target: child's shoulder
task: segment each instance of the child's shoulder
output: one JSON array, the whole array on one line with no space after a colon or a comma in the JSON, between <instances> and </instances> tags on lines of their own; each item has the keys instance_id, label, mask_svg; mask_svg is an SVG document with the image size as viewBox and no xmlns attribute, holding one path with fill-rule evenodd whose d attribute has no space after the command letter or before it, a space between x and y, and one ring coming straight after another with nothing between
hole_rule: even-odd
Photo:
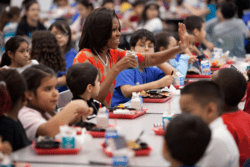
<instances>
[{"instance_id":1,"label":"child's shoulder","mask_svg":"<svg viewBox=\"0 0 250 167\"><path fill-rule=\"evenodd\" d=\"M30 114L31 115L40 115L42 114L38 111L34 109L24 106L20 109L20 110L18 114L18 118L23 116L24 115Z\"/></svg>"}]
</instances>

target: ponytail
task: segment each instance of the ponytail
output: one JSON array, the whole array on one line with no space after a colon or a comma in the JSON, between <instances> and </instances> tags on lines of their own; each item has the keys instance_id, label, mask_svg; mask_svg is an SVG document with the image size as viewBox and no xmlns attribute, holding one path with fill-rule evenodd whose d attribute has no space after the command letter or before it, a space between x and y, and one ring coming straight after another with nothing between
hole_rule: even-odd
<instances>
[{"instance_id":1,"label":"ponytail","mask_svg":"<svg viewBox=\"0 0 250 167\"><path fill-rule=\"evenodd\" d=\"M26 83L23 77L14 69L1 69L0 72L0 116L2 116L6 113L10 112L15 105L17 105L18 102L21 98L23 102L24 100L25 102L25 96L24 94L27 88L26 85Z\"/></svg>"},{"instance_id":2,"label":"ponytail","mask_svg":"<svg viewBox=\"0 0 250 167\"><path fill-rule=\"evenodd\" d=\"M2 58L0 66L1 67L6 66L4 65L9 66L11 63L11 58L9 57L7 52L4 52L3 56L2 54Z\"/></svg>"},{"instance_id":3,"label":"ponytail","mask_svg":"<svg viewBox=\"0 0 250 167\"><path fill-rule=\"evenodd\" d=\"M11 100L9 92L6 84L5 81L0 81L0 116L3 116L4 114L9 112L12 108L12 100Z\"/></svg>"}]
</instances>

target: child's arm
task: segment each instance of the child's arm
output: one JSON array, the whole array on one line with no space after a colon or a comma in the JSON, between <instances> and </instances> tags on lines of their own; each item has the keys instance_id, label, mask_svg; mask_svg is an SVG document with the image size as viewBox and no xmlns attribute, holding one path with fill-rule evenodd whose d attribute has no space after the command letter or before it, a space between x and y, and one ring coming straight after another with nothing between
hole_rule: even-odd
<instances>
[{"instance_id":1,"label":"child's arm","mask_svg":"<svg viewBox=\"0 0 250 167\"><path fill-rule=\"evenodd\" d=\"M87 116L91 114L93 110L94 109L90 109L85 101L81 100L74 100L64 107L60 112L50 119L45 123L39 126L38 130L37 128L36 136L48 136L53 137L59 133L59 127L66 124L67 125L74 122L75 121L73 120L78 121L77 117L81 118L82 116L83 120L85 120Z\"/></svg>"},{"instance_id":2,"label":"child's arm","mask_svg":"<svg viewBox=\"0 0 250 167\"><path fill-rule=\"evenodd\" d=\"M174 79L173 76L168 75L164 77L159 80L144 84L140 85L133 86L131 85L124 85L120 87L122 93L124 97L129 98L133 97L132 96L132 92L139 92L141 90L146 90L162 88L168 86L170 86L173 82Z\"/></svg>"},{"instance_id":3,"label":"child's arm","mask_svg":"<svg viewBox=\"0 0 250 167\"><path fill-rule=\"evenodd\" d=\"M57 86L65 86L66 84L66 75L62 75L61 77L57 78Z\"/></svg>"},{"instance_id":4,"label":"child's arm","mask_svg":"<svg viewBox=\"0 0 250 167\"><path fill-rule=\"evenodd\" d=\"M163 71L165 75L171 75L172 71L174 71L174 73L178 71L179 70L177 70L173 67L170 65L166 63L163 63L157 66L157 67Z\"/></svg>"},{"instance_id":5,"label":"child's arm","mask_svg":"<svg viewBox=\"0 0 250 167\"><path fill-rule=\"evenodd\" d=\"M191 13L191 15L194 15L198 16L203 17L210 13L210 12L209 8L205 7L206 8L202 9L197 8L185 3L186 4L183 4L185 8L189 10Z\"/></svg>"},{"instance_id":6,"label":"child's arm","mask_svg":"<svg viewBox=\"0 0 250 167\"><path fill-rule=\"evenodd\" d=\"M196 46L195 45L193 49L195 49L193 51L195 55L201 55L202 54Z\"/></svg>"}]
</instances>

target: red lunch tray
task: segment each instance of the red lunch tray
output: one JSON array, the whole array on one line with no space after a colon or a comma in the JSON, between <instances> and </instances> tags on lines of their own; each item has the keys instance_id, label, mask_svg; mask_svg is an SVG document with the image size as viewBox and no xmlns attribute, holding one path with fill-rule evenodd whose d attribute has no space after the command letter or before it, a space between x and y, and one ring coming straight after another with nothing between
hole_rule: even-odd
<instances>
[{"instance_id":1,"label":"red lunch tray","mask_svg":"<svg viewBox=\"0 0 250 167\"><path fill-rule=\"evenodd\" d=\"M187 77L185 78L211 78L212 75L204 75L194 74L190 74L185 76Z\"/></svg>"},{"instance_id":2,"label":"red lunch tray","mask_svg":"<svg viewBox=\"0 0 250 167\"><path fill-rule=\"evenodd\" d=\"M163 103L171 99L173 95L174 94L170 93L170 96L165 98L143 98L143 102L146 103Z\"/></svg>"},{"instance_id":3,"label":"red lunch tray","mask_svg":"<svg viewBox=\"0 0 250 167\"><path fill-rule=\"evenodd\" d=\"M134 119L145 114L146 114L146 112L148 109L143 108L143 111L141 111L135 114L114 114L110 112L109 113L109 118L125 119Z\"/></svg>"},{"instance_id":4,"label":"red lunch tray","mask_svg":"<svg viewBox=\"0 0 250 167\"><path fill-rule=\"evenodd\" d=\"M145 149L135 150L134 149L135 155L136 156L148 156L153 149L150 147L149 147ZM107 156L112 157L113 155L113 153L112 152L108 152L106 149L105 142L104 144L103 142L99 144L102 146L103 150L106 154Z\"/></svg>"},{"instance_id":5,"label":"red lunch tray","mask_svg":"<svg viewBox=\"0 0 250 167\"><path fill-rule=\"evenodd\" d=\"M228 60L227 62L226 60L226 64L230 64L228 65L233 64L236 62L232 60Z\"/></svg>"},{"instance_id":6,"label":"red lunch tray","mask_svg":"<svg viewBox=\"0 0 250 167\"><path fill-rule=\"evenodd\" d=\"M94 138L104 138L105 136L105 132L91 131L86 131ZM114 127L114 125L109 124L109 127Z\"/></svg>"},{"instance_id":7,"label":"red lunch tray","mask_svg":"<svg viewBox=\"0 0 250 167\"><path fill-rule=\"evenodd\" d=\"M225 64L221 67L215 67L211 66L211 71L214 71L226 68L229 68L230 66L230 64Z\"/></svg>"},{"instance_id":8,"label":"red lunch tray","mask_svg":"<svg viewBox=\"0 0 250 167\"><path fill-rule=\"evenodd\" d=\"M185 85L173 85L176 89L181 89L179 88Z\"/></svg>"},{"instance_id":9,"label":"red lunch tray","mask_svg":"<svg viewBox=\"0 0 250 167\"><path fill-rule=\"evenodd\" d=\"M42 148L37 148L35 144L35 141L33 141L32 146L33 144L33 148L36 153L40 155L54 155L69 154L78 154L80 152L81 148L73 149L63 149L59 147L60 148L52 148L48 149Z\"/></svg>"},{"instance_id":10,"label":"red lunch tray","mask_svg":"<svg viewBox=\"0 0 250 167\"><path fill-rule=\"evenodd\" d=\"M163 136L165 133L165 131L164 131L162 126L158 126L160 127L155 127L151 129L155 132L156 136L157 135Z\"/></svg>"}]
</instances>

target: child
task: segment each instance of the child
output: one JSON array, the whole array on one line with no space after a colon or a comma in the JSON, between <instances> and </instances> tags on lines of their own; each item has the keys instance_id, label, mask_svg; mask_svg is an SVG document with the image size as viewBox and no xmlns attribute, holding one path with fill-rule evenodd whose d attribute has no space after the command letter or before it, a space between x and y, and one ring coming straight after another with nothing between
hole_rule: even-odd
<instances>
[{"instance_id":1,"label":"child","mask_svg":"<svg viewBox=\"0 0 250 167\"><path fill-rule=\"evenodd\" d=\"M29 143L28 139L22 126L17 117L18 115L19 110L22 108L25 103L26 99L25 100L26 83L22 76L15 70L11 69L1 69L0 72L0 91L1 95L0 97L1 101L0 112L0 135L4 144L4 150L11 150L15 151L24 147L28 145Z\"/></svg>"},{"instance_id":2,"label":"child","mask_svg":"<svg viewBox=\"0 0 250 167\"><path fill-rule=\"evenodd\" d=\"M30 38L31 38L32 32L36 31L37 30L44 30L46 29L43 24L39 22L39 19L40 9L37 1L32 0L25 3L25 14L18 26L17 28L16 35L19 35L24 36Z\"/></svg>"},{"instance_id":3,"label":"child","mask_svg":"<svg viewBox=\"0 0 250 167\"><path fill-rule=\"evenodd\" d=\"M242 74L235 70L233 69L227 68L215 72L212 76L212 81L216 82L220 86L222 91L224 95L224 106L222 118L224 122L227 126L227 129L230 131L234 138L238 146L240 154L240 166L243 166L244 162L250 157L249 147L250 149L250 132L249 134L250 126L250 115L247 113L238 108L238 105L243 97L244 97L246 90L247 83L245 78Z\"/></svg>"},{"instance_id":4,"label":"child","mask_svg":"<svg viewBox=\"0 0 250 167\"><path fill-rule=\"evenodd\" d=\"M194 35L196 39L196 45L197 45L199 50L201 53L201 55L197 55L203 58L202 59L206 58L206 56L209 57L211 57L211 52L207 49L205 47L203 48L200 46L204 46L200 44L204 41L204 40L206 36L205 25L204 21L201 17L195 16L189 16L184 20L184 24L186 25L187 30L191 31Z\"/></svg>"},{"instance_id":5,"label":"child","mask_svg":"<svg viewBox=\"0 0 250 167\"><path fill-rule=\"evenodd\" d=\"M81 36L81 31L84 25L84 23L86 19L90 12L94 9L93 4L89 1L91 0L79 0L77 6L78 11L80 15L70 27L73 33L73 37L72 37L74 40L75 41L79 40Z\"/></svg>"},{"instance_id":6,"label":"child","mask_svg":"<svg viewBox=\"0 0 250 167\"><path fill-rule=\"evenodd\" d=\"M54 22L49 28L49 29L55 36L58 42L60 47L63 52L66 63L66 71L62 72L59 72L57 77L61 79L57 81L63 86L61 86L57 88L59 91L60 92L67 90L66 81L66 72L71 65L72 67L73 61L74 59L77 54L77 53L73 47L73 45L71 39L71 31L68 25L65 21L59 21L61 20Z\"/></svg>"},{"instance_id":7,"label":"child","mask_svg":"<svg viewBox=\"0 0 250 167\"><path fill-rule=\"evenodd\" d=\"M32 59L36 59L38 62L43 64L53 69L56 73L60 73L66 70L65 67L66 65L64 56L56 39L56 38L51 32L47 31L38 31L32 34L32 44L30 48L30 54ZM63 86L66 84L66 80L65 76L60 76L62 77L57 78L57 86Z\"/></svg>"},{"instance_id":8,"label":"child","mask_svg":"<svg viewBox=\"0 0 250 167\"><path fill-rule=\"evenodd\" d=\"M167 126L166 128L166 132L164 136L162 151L163 157L172 165L169 167L186 166L194 166L204 154L207 147L210 141L211 137L211 132L208 126L203 122L201 118L188 114L182 114L173 118Z\"/></svg>"},{"instance_id":9,"label":"child","mask_svg":"<svg viewBox=\"0 0 250 167\"><path fill-rule=\"evenodd\" d=\"M38 63L36 60L30 60L29 50L28 47L28 43L23 36L16 36L11 38L10 38L5 45L5 51L2 57L0 67L7 68L13 68L17 70L20 73L27 68Z\"/></svg>"},{"instance_id":10,"label":"child","mask_svg":"<svg viewBox=\"0 0 250 167\"><path fill-rule=\"evenodd\" d=\"M67 72L66 78L67 84L70 90L73 94L73 98L72 100L78 99L82 99L86 101L89 107L93 108L93 114L97 114L98 111L101 104L103 106L101 103L93 99L99 94L100 86L100 80L99 76L98 71L92 64L87 63L83 63L81 64L76 64L70 67L68 71Z\"/></svg>"},{"instance_id":11,"label":"child","mask_svg":"<svg viewBox=\"0 0 250 167\"><path fill-rule=\"evenodd\" d=\"M26 132L28 139L32 141L39 136L48 136L53 137L59 133L59 127L62 125L68 124L70 125L79 121L80 117L84 120L88 115L92 113L92 109L87 107L87 103L81 100L76 100L72 102L67 105L57 114L53 111L55 110L58 98L58 90L56 89L57 81L55 72L50 68L46 66L42 65L36 65L26 69L22 74L27 83L27 87L28 89L26 93L27 101L27 105L25 106L19 111L18 118L22 124Z\"/></svg>"},{"instance_id":12,"label":"child","mask_svg":"<svg viewBox=\"0 0 250 167\"><path fill-rule=\"evenodd\" d=\"M141 20L139 21L138 26L137 28L140 29L144 28L154 33L162 30L163 28L162 22L159 17L159 7L156 1L149 1L147 2L146 2L144 10L142 14Z\"/></svg>"},{"instance_id":13,"label":"child","mask_svg":"<svg viewBox=\"0 0 250 167\"><path fill-rule=\"evenodd\" d=\"M111 10L114 10L114 1L112 0L103 0L102 7L104 7Z\"/></svg>"},{"instance_id":14,"label":"child","mask_svg":"<svg viewBox=\"0 0 250 167\"><path fill-rule=\"evenodd\" d=\"M220 116L222 112L223 102L223 95L219 86L215 83L211 81L198 81L189 84L184 87L181 92L180 103L180 107L183 113L189 113L201 117L205 123L209 125L212 133L212 137L209 145L205 153L203 158L195 165L200 166L209 167L220 166L224 166L239 167L239 152L236 144L233 137L227 129Z\"/></svg>"},{"instance_id":15,"label":"child","mask_svg":"<svg viewBox=\"0 0 250 167\"><path fill-rule=\"evenodd\" d=\"M132 92L138 92L141 90L145 90L163 88L161 87L170 86L173 82L173 76L167 75L166 77L165 74L160 69L155 67L151 67L143 68L139 66L139 68L134 70L128 69L123 71L119 73L116 79L116 84L112 100L111 106L116 106L122 103L129 101L132 95ZM131 36L130 43L131 50L134 52L145 53L154 53L155 39L153 33L145 29L141 29L139 30L138 30Z\"/></svg>"},{"instance_id":16,"label":"child","mask_svg":"<svg viewBox=\"0 0 250 167\"><path fill-rule=\"evenodd\" d=\"M170 34L166 32L160 32L155 35L156 43L155 52L156 50L156 52L165 50L170 49L176 46L177 46L177 40ZM175 59L171 59L167 62L169 63L185 77L188 69L188 65L189 61L191 61L195 60L195 56L190 55L186 54L178 54L176 58Z\"/></svg>"},{"instance_id":17,"label":"child","mask_svg":"<svg viewBox=\"0 0 250 167\"><path fill-rule=\"evenodd\" d=\"M4 39L4 43L6 43L10 38L15 36L15 33L17 29L18 23L20 19L19 19L20 17L21 9L17 7L13 7L7 6L1 15L0 22L0 31L2 31Z\"/></svg>"},{"instance_id":18,"label":"child","mask_svg":"<svg viewBox=\"0 0 250 167\"><path fill-rule=\"evenodd\" d=\"M230 51L230 56L245 57L246 51L245 53L244 43L244 39L245 39L250 36L249 35L249 30L247 26L245 24L242 19L238 18L234 18L236 9L235 5L231 2L223 2L219 4L216 14L221 22L214 26L213 31L212 40L215 45L218 45L218 40L220 39L223 41L222 46L224 52L228 50Z\"/></svg>"}]
</instances>

